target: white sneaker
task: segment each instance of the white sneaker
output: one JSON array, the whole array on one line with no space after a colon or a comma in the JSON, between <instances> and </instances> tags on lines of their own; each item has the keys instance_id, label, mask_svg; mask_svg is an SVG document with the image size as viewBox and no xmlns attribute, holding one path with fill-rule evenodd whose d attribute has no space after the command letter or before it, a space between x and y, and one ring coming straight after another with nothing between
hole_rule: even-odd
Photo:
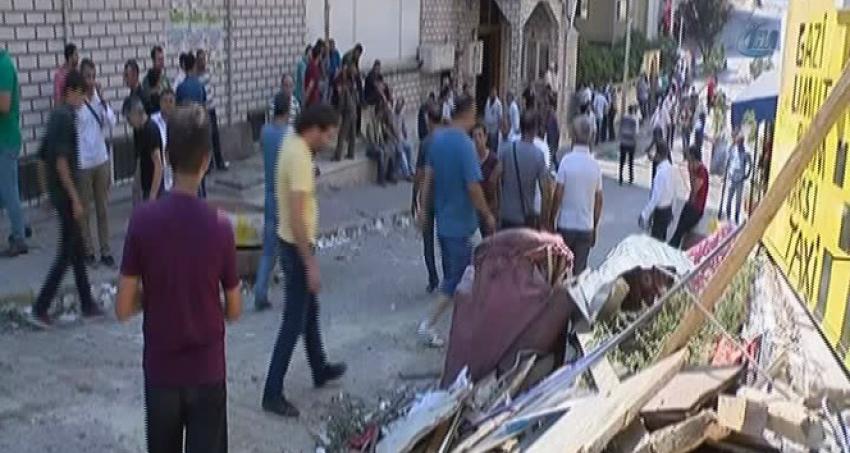
<instances>
[{"instance_id":1,"label":"white sneaker","mask_svg":"<svg viewBox=\"0 0 850 453\"><path fill-rule=\"evenodd\" d=\"M434 348L442 348L445 344L444 340L438 334L433 327L429 326L427 321L422 321L418 328L418 334L421 338L426 346Z\"/></svg>"}]
</instances>

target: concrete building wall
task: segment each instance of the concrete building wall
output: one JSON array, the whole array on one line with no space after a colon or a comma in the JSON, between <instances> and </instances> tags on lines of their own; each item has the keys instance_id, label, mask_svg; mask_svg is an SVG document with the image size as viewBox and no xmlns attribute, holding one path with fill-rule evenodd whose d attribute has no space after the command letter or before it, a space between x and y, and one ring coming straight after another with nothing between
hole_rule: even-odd
<instances>
[{"instance_id":1,"label":"concrete building wall","mask_svg":"<svg viewBox=\"0 0 850 453\"><path fill-rule=\"evenodd\" d=\"M166 0L0 0L0 44L7 48L15 60L21 87L21 113L25 156L35 152L52 105L53 73L63 59L62 53L65 42L72 42L78 45L81 58L92 58L97 67L104 94L117 110L127 92L123 85L123 66L126 60L133 58L140 64L143 75L150 66L150 48L161 44L167 52L167 76L173 78L176 74L178 49L170 49L166 41L170 3ZM225 125L245 121L248 110L263 107L278 85L280 75L285 71L292 71L304 40L304 0L205 0L203 6L220 14L225 21L230 20L232 36L225 35L222 50L210 53L219 121ZM114 132L119 137L127 132L122 123Z\"/></svg>"}]
</instances>

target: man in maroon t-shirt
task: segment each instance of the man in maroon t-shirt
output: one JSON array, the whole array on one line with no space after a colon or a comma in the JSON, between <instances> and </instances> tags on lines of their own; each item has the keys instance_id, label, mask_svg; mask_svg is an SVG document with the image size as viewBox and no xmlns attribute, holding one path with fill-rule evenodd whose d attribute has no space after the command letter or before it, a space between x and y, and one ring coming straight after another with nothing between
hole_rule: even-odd
<instances>
[{"instance_id":1,"label":"man in maroon t-shirt","mask_svg":"<svg viewBox=\"0 0 850 453\"><path fill-rule=\"evenodd\" d=\"M670 241L670 245L677 248L681 247L684 236L689 233L700 221L704 213L707 198L709 183L708 171L702 161L701 149L693 145L688 151L688 166L690 177L690 195L688 200L684 206L680 215L676 230Z\"/></svg>"},{"instance_id":2,"label":"man in maroon t-shirt","mask_svg":"<svg viewBox=\"0 0 850 453\"><path fill-rule=\"evenodd\" d=\"M320 99L320 83L322 75L321 61L324 48L322 40L313 45L311 59L306 70L304 81L304 91L305 107L318 102Z\"/></svg>"},{"instance_id":3,"label":"man in maroon t-shirt","mask_svg":"<svg viewBox=\"0 0 850 453\"><path fill-rule=\"evenodd\" d=\"M241 300L236 269L234 238L230 223L196 195L210 162L211 139L209 118L203 106L195 105L177 108L168 119L168 157L174 172L174 187L166 196L136 209L130 221L125 242L116 308L117 319L124 321L140 311L144 312L143 330L144 338L143 368L145 381L146 435L149 452L181 452L185 443L188 452L225 453L227 446L224 322L237 319L241 311ZM225 305L220 304L219 286L225 290Z\"/></svg>"}]
</instances>

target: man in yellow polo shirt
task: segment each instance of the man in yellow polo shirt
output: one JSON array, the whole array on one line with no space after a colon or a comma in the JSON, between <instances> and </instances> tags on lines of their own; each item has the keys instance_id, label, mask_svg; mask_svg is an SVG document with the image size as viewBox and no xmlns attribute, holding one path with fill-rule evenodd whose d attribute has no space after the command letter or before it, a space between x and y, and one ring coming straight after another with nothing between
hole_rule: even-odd
<instances>
[{"instance_id":1,"label":"man in yellow polo shirt","mask_svg":"<svg viewBox=\"0 0 850 453\"><path fill-rule=\"evenodd\" d=\"M303 334L314 383L317 388L342 376L347 369L344 363L329 363L326 358L319 328L318 295L321 286L318 264L313 252L317 232L318 210L315 194L314 154L329 145L336 133L339 117L333 108L325 104L313 104L302 111L295 123L295 133L288 136L282 143L276 170L276 193L278 212L281 265L284 272L285 299L283 320L272 355L262 400L263 410L287 417L297 417L300 413L283 395L283 382L298 337Z\"/></svg>"}]
</instances>

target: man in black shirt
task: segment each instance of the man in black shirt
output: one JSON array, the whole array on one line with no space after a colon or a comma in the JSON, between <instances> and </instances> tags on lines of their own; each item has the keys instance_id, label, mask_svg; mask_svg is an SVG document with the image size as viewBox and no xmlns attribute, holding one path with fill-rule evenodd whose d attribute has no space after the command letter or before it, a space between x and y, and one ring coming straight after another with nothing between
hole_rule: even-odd
<instances>
[{"instance_id":1,"label":"man in black shirt","mask_svg":"<svg viewBox=\"0 0 850 453\"><path fill-rule=\"evenodd\" d=\"M151 111L152 107L147 91L143 89L140 79L140 69L136 60L130 59L124 64L124 82L126 87L130 89L129 97L134 97L142 101L146 111Z\"/></svg>"},{"instance_id":2,"label":"man in black shirt","mask_svg":"<svg viewBox=\"0 0 850 453\"><path fill-rule=\"evenodd\" d=\"M134 130L133 136L135 152L138 163L138 181L141 192L141 201L149 201L157 199L161 191L162 179L162 139L159 128L154 121L149 118L141 101L134 97L127 97L124 102L122 112Z\"/></svg>"},{"instance_id":3,"label":"man in black shirt","mask_svg":"<svg viewBox=\"0 0 850 453\"><path fill-rule=\"evenodd\" d=\"M84 245L80 226L78 221L85 212L79 194L76 189L78 174L78 144L75 123L75 111L84 103L86 82L83 76L77 71L71 71L67 76L63 94L64 102L52 112L39 151L40 158L44 161L50 199L57 211L60 224L60 235L57 254L33 308L33 317L36 324L42 327L47 327L53 322L48 314L48 310L69 265L73 267L83 317L90 317L102 315L102 311L94 302L86 270Z\"/></svg>"}]
</instances>

